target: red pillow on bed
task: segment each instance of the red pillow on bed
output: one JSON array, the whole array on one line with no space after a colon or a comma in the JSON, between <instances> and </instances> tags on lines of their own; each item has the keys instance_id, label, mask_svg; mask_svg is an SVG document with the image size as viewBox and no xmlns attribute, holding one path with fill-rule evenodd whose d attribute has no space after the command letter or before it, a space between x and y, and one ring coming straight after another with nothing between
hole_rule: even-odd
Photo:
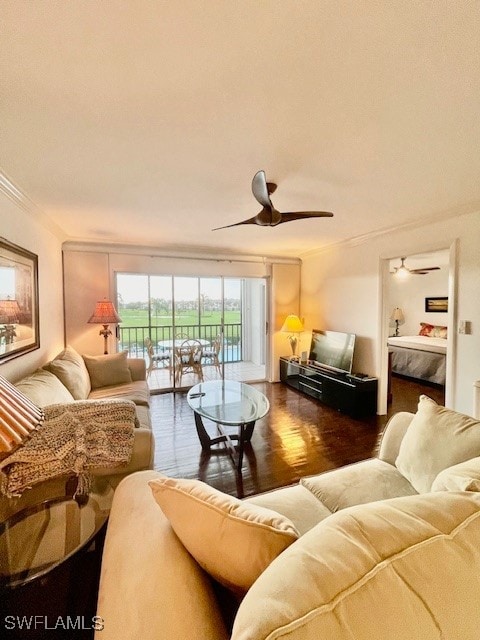
<instances>
[{"instance_id":1,"label":"red pillow on bed","mask_svg":"<svg viewBox=\"0 0 480 640\"><path fill-rule=\"evenodd\" d=\"M442 338L447 338L447 326L442 326L432 325L428 323L424 323L420 323L421 328L419 332L419 336L435 337Z\"/></svg>"}]
</instances>

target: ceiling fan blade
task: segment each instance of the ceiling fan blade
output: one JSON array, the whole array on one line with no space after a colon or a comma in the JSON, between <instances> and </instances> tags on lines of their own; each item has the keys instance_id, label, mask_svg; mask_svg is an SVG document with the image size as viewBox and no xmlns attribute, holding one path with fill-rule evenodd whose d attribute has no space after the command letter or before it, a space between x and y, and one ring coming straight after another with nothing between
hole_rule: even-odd
<instances>
[{"instance_id":1,"label":"ceiling fan blade","mask_svg":"<svg viewBox=\"0 0 480 640\"><path fill-rule=\"evenodd\" d=\"M212 229L212 231L229 228L231 227L248 224L258 224L257 220L257 216L254 217L237 223L236 223L219 227L217 228Z\"/></svg>"},{"instance_id":2,"label":"ceiling fan blade","mask_svg":"<svg viewBox=\"0 0 480 640\"><path fill-rule=\"evenodd\" d=\"M302 212L289 212L281 213L282 218L281 223L295 220L312 218L327 217L333 217L333 213L329 212L307 211Z\"/></svg>"},{"instance_id":3,"label":"ceiling fan blade","mask_svg":"<svg viewBox=\"0 0 480 640\"><path fill-rule=\"evenodd\" d=\"M438 270L441 268L439 267L430 267L432 268L428 268L410 269L411 274L412 273L419 273L423 274L434 270Z\"/></svg>"},{"instance_id":4,"label":"ceiling fan blade","mask_svg":"<svg viewBox=\"0 0 480 640\"><path fill-rule=\"evenodd\" d=\"M255 175L252 181L252 192L257 201L265 208L269 209L274 208L269 197L269 193L266 180L265 172L263 170L259 170Z\"/></svg>"},{"instance_id":5,"label":"ceiling fan blade","mask_svg":"<svg viewBox=\"0 0 480 640\"><path fill-rule=\"evenodd\" d=\"M264 207L257 215L249 219L245 220L241 222L228 225L213 229L212 231L247 224L254 224L258 226L275 226L281 222L281 214L272 207L271 209Z\"/></svg>"}]
</instances>

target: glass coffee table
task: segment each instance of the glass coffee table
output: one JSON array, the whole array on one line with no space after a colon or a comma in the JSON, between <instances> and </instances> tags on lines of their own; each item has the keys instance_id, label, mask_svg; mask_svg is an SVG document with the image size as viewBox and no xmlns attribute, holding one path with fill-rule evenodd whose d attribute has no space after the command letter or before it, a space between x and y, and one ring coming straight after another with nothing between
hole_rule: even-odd
<instances>
[{"instance_id":1,"label":"glass coffee table","mask_svg":"<svg viewBox=\"0 0 480 640\"><path fill-rule=\"evenodd\" d=\"M208 450L216 444L225 442L234 464L237 453L236 470L241 470L243 460L244 446L251 439L256 421L266 415L269 410L269 401L262 393L250 385L235 381L227 380L223 381L211 381L199 383L190 389L187 396L187 402L194 412L195 423L199 439L203 449ZM203 422L203 418L213 421L216 425L218 436L212 438L207 432ZM238 427L238 434L230 434L224 429L229 426ZM238 442L236 447L234 441Z\"/></svg>"}]
</instances>

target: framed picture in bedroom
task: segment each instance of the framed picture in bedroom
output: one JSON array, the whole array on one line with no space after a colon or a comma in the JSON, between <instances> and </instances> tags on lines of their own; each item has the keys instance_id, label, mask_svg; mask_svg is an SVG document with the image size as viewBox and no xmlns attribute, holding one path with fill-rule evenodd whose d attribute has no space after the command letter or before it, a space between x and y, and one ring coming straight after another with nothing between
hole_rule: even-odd
<instances>
[{"instance_id":1,"label":"framed picture in bedroom","mask_svg":"<svg viewBox=\"0 0 480 640\"><path fill-rule=\"evenodd\" d=\"M440 312L444 313L448 312L448 297L425 297L425 312Z\"/></svg>"},{"instance_id":2,"label":"framed picture in bedroom","mask_svg":"<svg viewBox=\"0 0 480 640\"><path fill-rule=\"evenodd\" d=\"M0 363L39 348L40 344L39 333L38 276L38 259L37 255L10 242L4 238L0 238Z\"/></svg>"}]
</instances>

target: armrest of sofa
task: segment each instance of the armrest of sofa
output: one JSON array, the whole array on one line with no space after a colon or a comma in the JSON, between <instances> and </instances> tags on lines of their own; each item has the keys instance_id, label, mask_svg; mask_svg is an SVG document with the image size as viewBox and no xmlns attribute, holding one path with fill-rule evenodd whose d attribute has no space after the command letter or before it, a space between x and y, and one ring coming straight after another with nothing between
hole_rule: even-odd
<instances>
[{"instance_id":1,"label":"armrest of sofa","mask_svg":"<svg viewBox=\"0 0 480 640\"><path fill-rule=\"evenodd\" d=\"M115 492L109 520L103 553L97 613L102 619L104 628L95 634L96 640L125 640L135 638L146 640L228 640L220 610L208 577L188 552L173 531L168 520L154 499L148 481L158 478L159 474L153 471L144 471L130 475L121 482Z\"/></svg>"},{"instance_id":2,"label":"armrest of sofa","mask_svg":"<svg viewBox=\"0 0 480 640\"><path fill-rule=\"evenodd\" d=\"M146 363L144 359L138 358L128 358L127 363L131 373L132 381L139 381L146 380Z\"/></svg>"},{"instance_id":3,"label":"armrest of sofa","mask_svg":"<svg viewBox=\"0 0 480 640\"><path fill-rule=\"evenodd\" d=\"M397 458L402 440L415 414L408 412L400 412L393 415L387 423L381 439L380 448L378 458L383 461L394 465Z\"/></svg>"}]
</instances>

